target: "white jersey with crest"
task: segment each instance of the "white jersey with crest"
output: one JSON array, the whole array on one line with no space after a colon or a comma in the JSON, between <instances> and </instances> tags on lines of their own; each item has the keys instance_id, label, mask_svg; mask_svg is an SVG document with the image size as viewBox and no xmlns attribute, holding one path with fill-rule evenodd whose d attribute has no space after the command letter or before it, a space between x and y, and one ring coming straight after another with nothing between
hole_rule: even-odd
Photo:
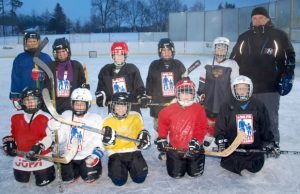
<instances>
[{"instance_id":1,"label":"white jersey with crest","mask_svg":"<svg viewBox=\"0 0 300 194\"><path fill-rule=\"evenodd\" d=\"M68 151L72 143L74 137L77 137L79 142L78 151L76 155L73 160L80 160L84 159L90 155L95 147L99 147L103 152L104 148L102 141L103 136L101 134L92 132L81 128L70 126L71 125L62 124L60 129L58 131L59 136L60 150L64 151ZM97 114L93 113L86 113L83 117L79 117L73 114L73 111L68 110L64 112L63 111L62 115L64 119L69 120L75 121L91 127L97 128L100 130L102 126L103 120L101 116Z\"/></svg>"}]
</instances>

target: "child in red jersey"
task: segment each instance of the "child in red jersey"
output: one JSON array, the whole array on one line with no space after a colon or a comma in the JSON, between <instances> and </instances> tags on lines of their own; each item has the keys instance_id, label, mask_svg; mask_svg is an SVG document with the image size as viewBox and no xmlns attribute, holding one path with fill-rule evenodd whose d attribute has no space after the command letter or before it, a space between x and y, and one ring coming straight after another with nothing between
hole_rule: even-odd
<instances>
[{"instance_id":1,"label":"child in red jersey","mask_svg":"<svg viewBox=\"0 0 300 194\"><path fill-rule=\"evenodd\" d=\"M161 110L158 116L158 132L157 147L159 151L166 152L166 163L168 175L174 178L180 178L184 176L186 172L190 176L195 177L203 174L205 161L204 150L202 146L205 134L207 133L207 120L205 111L201 105L195 102L195 84L188 79L180 80L176 85L176 96L177 102L170 105Z\"/></svg>"},{"instance_id":2,"label":"child in red jersey","mask_svg":"<svg viewBox=\"0 0 300 194\"><path fill-rule=\"evenodd\" d=\"M21 95L20 104L22 108L23 112L18 112L11 117L11 135L3 137L3 148L6 153L11 156L16 156L13 161L13 170L16 181L24 183L29 182L31 171L34 174L37 186L44 186L52 182L55 178L55 171L53 163L48 161L36 158L36 155L44 155L51 156L51 150L52 138L51 133L47 126L50 117L51 116L41 110L42 103L41 94L39 89L24 89ZM17 150L27 153L25 155L17 154Z\"/></svg>"}]
</instances>

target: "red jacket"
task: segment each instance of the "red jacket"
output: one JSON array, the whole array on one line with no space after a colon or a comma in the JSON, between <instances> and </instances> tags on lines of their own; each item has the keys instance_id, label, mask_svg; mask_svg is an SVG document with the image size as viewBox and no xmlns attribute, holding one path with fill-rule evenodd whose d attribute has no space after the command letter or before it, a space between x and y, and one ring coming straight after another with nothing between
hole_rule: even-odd
<instances>
[{"instance_id":1,"label":"red jacket","mask_svg":"<svg viewBox=\"0 0 300 194\"><path fill-rule=\"evenodd\" d=\"M169 142L172 147L179 148L187 149L188 145L192 138L196 138L201 143L203 143L203 139L207 132L207 120L204 108L200 104L195 103L190 106L184 108L177 103L174 103L167 107L166 107L159 112L158 119L158 138L167 138L169 135Z\"/></svg>"},{"instance_id":2,"label":"red jacket","mask_svg":"<svg viewBox=\"0 0 300 194\"><path fill-rule=\"evenodd\" d=\"M45 138L49 138L51 137L47 137L46 129L49 118L45 115L43 114L39 114L35 116L33 120L29 123L25 120L24 115L24 113L19 113L21 114L16 114L12 116L11 121L11 131L12 135L14 138L17 145L18 150L22 151L27 152L32 148L32 146L39 142L45 141L44 137ZM46 148L46 150L41 153L43 155L48 153L52 150Z\"/></svg>"}]
</instances>

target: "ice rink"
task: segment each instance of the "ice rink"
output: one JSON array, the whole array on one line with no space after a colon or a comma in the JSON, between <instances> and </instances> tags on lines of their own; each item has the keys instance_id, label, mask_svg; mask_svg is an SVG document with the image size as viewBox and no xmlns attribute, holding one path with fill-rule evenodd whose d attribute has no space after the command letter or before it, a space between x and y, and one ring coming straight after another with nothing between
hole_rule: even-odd
<instances>
[{"instance_id":1,"label":"ice rink","mask_svg":"<svg viewBox=\"0 0 300 194\"><path fill-rule=\"evenodd\" d=\"M270 158L266 160L263 169L257 174L246 173L242 176L231 173L221 168L219 165L220 158L206 157L205 170L203 176L192 178L187 175L181 179L174 179L168 176L166 170L165 163L157 159L158 152L153 144L149 149L142 152L149 166L149 174L144 184L136 184L129 178L127 184L121 187L114 186L107 175L107 157L105 156L102 161L103 170L102 175L97 181L91 184L84 183L81 179L74 183L68 185L64 185L64 193L68 194L91 193L134 193L138 194L147 193L161 193L165 194L182 193L203 193L207 194L214 193L248 194L255 193L266 194L264 193L279 194L283 194L300 193L300 155L282 155L277 159ZM293 91L287 96L281 98L280 111L280 125L281 143L280 145L282 150L300 150L300 120L298 114L300 110L300 68L297 67ZM12 165L12 157L5 156L1 150L0 159L1 163L0 168L0 183L1 193L7 194L20 193L24 194L51 193L59 193L58 181L56 180L51 184L41 188L35 186L34 178L31 178L30 183L24 184L19 183L14 180ZM0 106L3 113L0 119L0 137L8 135L10 130L10 118L15 110L9 99L10 83L10 77L13 60L13 58L0 58L0 82L1 86L0 101ZM72 59L76 59L83 64L86 64L89 72L89 81L91 85L91 91L94 94L98 80L98 74L101 68L106 64L111 62L110 56L101 56L97 58L79 57L74 56ZM136 64L140 70L142 77L145 83L149 65L153 59L157 59L158 55L144 56L129 56L127 61ZM185 55L176 55L176 58L181 60L187 67L199 58L203 63L208 57L207 56ZM145 128L151 132L152 137L156 137L152 127L152 119L149 115L149 109L143 109L142 112L145 124ZM104 118L107 112L106 108L99 108L93 105L90 111L99 113ZM198 87L198 81L199 67L190 76Z\"/></svg>"}]
</instances>

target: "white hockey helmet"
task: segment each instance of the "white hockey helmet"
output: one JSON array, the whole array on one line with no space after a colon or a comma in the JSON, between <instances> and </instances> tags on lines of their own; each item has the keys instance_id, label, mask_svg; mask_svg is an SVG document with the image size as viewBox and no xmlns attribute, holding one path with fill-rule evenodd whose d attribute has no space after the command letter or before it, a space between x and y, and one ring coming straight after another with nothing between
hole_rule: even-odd
<instances>
[{"instance_id":1,"label":"white hockey helmet","mask_svg":"<svg viewBox=\"0 0 300 194\"><path fill-rule=\"evenodd\" d=\"M88 109L90 108L92 99L92 95L90 91L86 88L78 88L74 90L71 95L71 102L73 113L77 115L81 115L86 114ZM78 111L74 110L73 105L75 101L81 101L86 102L86 107L87 107L85 111Z\"/></svg>"},{"instance_id":2,"label":"white hockey helmet","mask_svg":"<svg viewBox=\"0 0 300 194\"><path fill-rule=\"evenodd\" d=\"M226 59L230 43L229 39L225 37L217 37L213 42L213 50L215 58L215 59L217 62L221 62L225 59Z\"/></svg>"},{"instance_id":3,"label":"white hockey helmet","mask_svg":"<svg viewBox=\"0 0 300 194\"><path fill-rule=\"evenodd\" d=\"M253 84L250 78L249 78L245 76L241 75L237 77L236 77L231 84L231 90L233 95L236 100L241 101L245 101L250 100L248 99L252 96L253 90ZM246 84L248 88L247 94L242 96L243 95L239 95L236 89L237 85L239 85L240 84Z\"/></svg>"},{"instance_id":4,"label":"white hockey helmet","mask_svg":"<svg viewBox=\"0 0 300 194\"><path fill-rule=\"evenodd\" d=\"M183 79L179 81L178 82L176 85L176 97L178 102L181 106L186 107L192 105L195 101L195 86L194 82L188 79ZM186 98L182 99L181 96L181 94L192 94L192 98L188 99Z\"/></svg>"}]
</instances>

